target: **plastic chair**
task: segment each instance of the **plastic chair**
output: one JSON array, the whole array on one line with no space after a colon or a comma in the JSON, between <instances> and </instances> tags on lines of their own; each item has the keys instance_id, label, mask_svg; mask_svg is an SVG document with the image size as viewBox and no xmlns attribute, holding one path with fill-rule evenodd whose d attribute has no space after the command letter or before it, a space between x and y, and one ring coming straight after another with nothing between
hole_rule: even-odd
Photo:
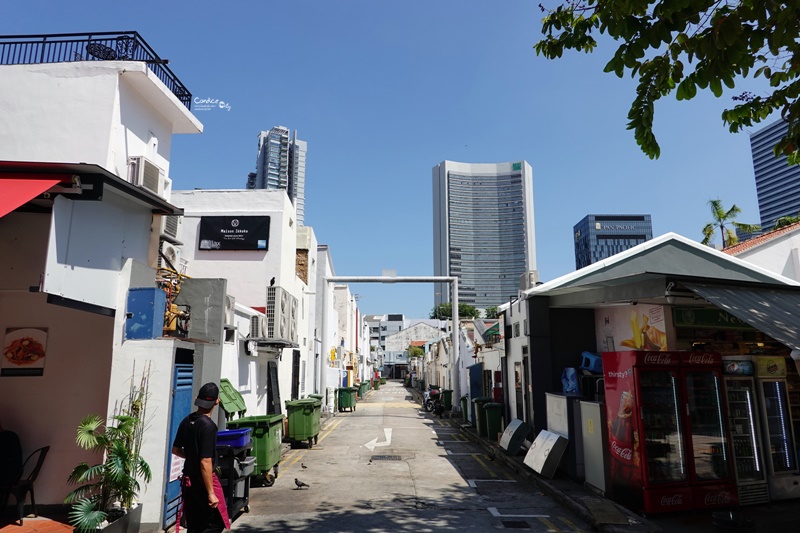
<instances>
[{"instance_id":1,"label":"plastic chair","mask_svg":"<svg viewBox=\"0 0 800 533\"><path fill-rule=\"evenodd\" d=\"M2 495L3 505L4 510L10 495L14 495L17 503L17 512L19 524L22 525L23 521L25 500L27 494L30 493L32 508L32 513L36 515L34 490L33 486L49 450L50 446L44 446L31 453L26 459L21 470L18 478L15 482L8 486L0 487L0 495ZM28 475L23 480L23 477L29 462L35 465Z\"/></svg>"}]
</instances>

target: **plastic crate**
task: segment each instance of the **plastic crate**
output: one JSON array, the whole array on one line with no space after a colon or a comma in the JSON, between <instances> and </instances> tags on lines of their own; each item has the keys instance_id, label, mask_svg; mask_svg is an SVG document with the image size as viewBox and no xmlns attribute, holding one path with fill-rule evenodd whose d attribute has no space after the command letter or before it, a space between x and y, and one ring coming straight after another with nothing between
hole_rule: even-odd
<instances>
[{"instance_id":1,"label":"plastic crate","mask_svg":"<svg viewBox=\"0 0 800 533\"><path fill-rule=\"evenodd\" d=\"M218 431L217 440L217 446L230 446L236 448L243 447L249 444L251 440L250 431L251 433L251 428L244 428L242 429L223 430Z\"/></svg>"},{"instance_id":2,"label":"plastic crate","mask_svg":"<svg viewBox=\"0 0 800 533\"><path fill-rule=\"evenodd\" d=\"M255 456L249 456L243 459L239 459L237 458L234 462L234 469L237 476L248 476L252 474L255 468L256 458Z\"/></svg>"}]
</instances>

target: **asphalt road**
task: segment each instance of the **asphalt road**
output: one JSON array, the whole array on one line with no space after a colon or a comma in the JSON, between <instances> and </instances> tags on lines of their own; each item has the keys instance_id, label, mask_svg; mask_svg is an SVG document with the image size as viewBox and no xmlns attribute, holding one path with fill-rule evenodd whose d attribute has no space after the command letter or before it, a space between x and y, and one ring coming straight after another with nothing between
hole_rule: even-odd
<instances>
[{"instance_id":1,"label":"asphalt road","mask_svg":"<svg viewBox=\"0 0 800 533\"><path fill-rule=\"evenodd\" d=\"M316 445L311 448L292 449L282 457L279 476L272 487L251 488L249 511L234 522L232 530L242 533L269 531L306 532L382 532L484 531L510 529L546 532L590 532L590 527L537 489L535 485L492 458L484 449L466 439L459 429L460 419L439 419L421 410L411 394L398 382L389 382L377 391L370 391L354 412L338 413L324 425ZM300 489L295 486L295 477L310 486Z\"/></svg>"}]
</instances>

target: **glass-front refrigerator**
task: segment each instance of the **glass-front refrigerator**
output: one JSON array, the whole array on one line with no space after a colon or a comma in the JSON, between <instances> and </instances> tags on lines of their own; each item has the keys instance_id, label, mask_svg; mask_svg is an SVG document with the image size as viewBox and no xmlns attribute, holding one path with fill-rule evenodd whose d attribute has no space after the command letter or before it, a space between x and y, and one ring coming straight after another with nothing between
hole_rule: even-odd
<instances>
[{"instance_id":1,"label":"glass-front refrigerator","mask_svg":"<svg viewBox=\"0 0 800 533\"><path fill-rule=\"evenodd\" d=\"M768 468L768 482L771 499L775 500L796 498L800 497L800 472L797 461L797 450L794 437L786 378L787 368L784 356L759 356L754 358L757 385L760 397L765 454Z\"/></svg>"},{"instance_id":2,"label":"glass-front refrigerator","mask_svg":"<svg viewBox=\"0 0 800 533\"><path fill-rule=\"evenodd\" d=\"M683 355L682 362L682 374L685 391L686 430L689 452L690 478L693 491L694 506L698 509L729 507L738 504L738 496L727 428L727 421L722 380L722 362L719 354L690 352Z\"/></svg>"},{"instance_id":3,"label":"glass-front refrigerator","mask_svg":"<svg viewBox=\"0 0 800 533\"><path fill-rule=\"evenodd\" d=\"M770 502L767 481L767 469L763 456L764 449L761 428L760 412L757 403L757 393L752 361L732 356L723 358L724 382L728 409L729 429L740 505L750 505Z\"/></svg>"},{"instance_id":4,"label":"glass-front refrigerator","mask_svg":"<svg viewBox=\"0 0 800 533\"><path fill-rule=\"evenodd\" d=\"M650 513L659 513L693 509L694 504L692 488L689 481L688 464L683 409L684 404L680 365L681 355L677 352L620 351L602 353L606 401L610 463L610 486L613 498L624 505Z\"/></svg>"}]
</instances>

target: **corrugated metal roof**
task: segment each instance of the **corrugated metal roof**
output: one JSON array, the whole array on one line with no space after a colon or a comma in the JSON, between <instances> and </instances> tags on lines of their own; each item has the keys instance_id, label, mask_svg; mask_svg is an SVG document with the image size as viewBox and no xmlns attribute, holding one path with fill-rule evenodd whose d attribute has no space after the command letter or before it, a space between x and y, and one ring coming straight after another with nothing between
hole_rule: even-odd
<instances>
[{"instance_id":1,"label":"corrugated metal roof","mask_svg":"<svg viewBox=\"0 0 800 533\"><path fill-rule=\"evenodd\" d=\"M683 282L685 286L706 300L721 308L785 345L794 349L800 349L800 288L790 288L782 289L718 286L696 283Z\"/></svg>"}]
</instances>

